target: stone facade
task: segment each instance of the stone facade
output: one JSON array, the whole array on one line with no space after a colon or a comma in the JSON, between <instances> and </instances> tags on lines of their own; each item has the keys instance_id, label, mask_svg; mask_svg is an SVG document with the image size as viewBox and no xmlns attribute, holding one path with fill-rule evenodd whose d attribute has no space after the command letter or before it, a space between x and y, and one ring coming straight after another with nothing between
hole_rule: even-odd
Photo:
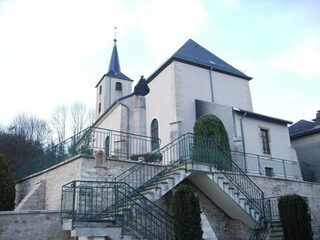
<instances>
[{"instance_id":1,"label":"stone facade","mask_svg":"<svg viewBox=\"0 0 320 240\"><path fill-rule=\"evenodd\" d=\"M172 216L173 212L172 205L173 207L173 194L174 192L180 184L185 184L190 186L196 194L199 199L200 206L210 225L213 232L217 239L222 240L236 240L249 239L252 230L247 226L240 221L232 219L227 215L217 206L202 192L196 187L189 180L185 180L177 186L171 191L157 201L157 205L169 212ZM208 237L203 239L209 239ZM206 235L204 231L204 236Z\"/></svg>"},{"instance_id":2,"label":"stone facade","mask_svg":"<svg viewBox=\"0 0 320 240\"><path fill-rule=\"evenodd\" d=\"M250 176L251 178L259 187L265 194L265 198L281 196L291 194L296 194L308 198L308 201L310 209L312 221L312 226L314 235L314 239L320 239L320 184L316 183L300 181L289 180L277 179L266 177Z\"/></svg>"},{"instance_id":3,"label":"stone facade","mask_svg":"<svg viewBox=\"0 0 320 240\"><path fill-rule=\"evenodd\" d=\"M45 191L46 193L45 185L45 181L43 180L34 185L27 195L24 198L15 209L15 211L28 210L41 210L45 208Z\"/></svg>"},{"instance_id":4,"label":"stone facade","mask_svg":"<svg viewBox=\"0 0 320 240\"><path fill-rule=\"evenodd\" d=\"M102 156L97 155L97 158L89 157L79 156L64 162L57 167L41 172L23 180L16 184L16 206L23 200L29 193L34 192L30 197L29 205L25 205L22 209L27 210L38 210L42 209L55 210L59 210L61 206L61 194L62 186L72 181L77 180L100 181L110 181L121 173L133 166L137 162L133 161L107 160ZM32 191L41 181L42 187L45 191Z\"/></svg>"},{"instance_id":5,"label":"stone facade","mask_svg":"<svg viewBox=\"0 0 320 240\"><path fill-rule=\"evenodd\" d=\"M79 156L65 161L58 165L27 178L17 183L16 184L16 207L23 199L32 189L36 184L42 181L45 186L45 200L44 209L56 210L60 209L61 201L61 187L65 184L74 180L80 179L80 172L82 160L82 157Z\"/></svg>"},{"instance_id":6,"label":"stone facade","mask_svg":"<svg viewBox=\"0 0 320 240\"><path fill-rule=\"evenodd\" d=\"M24 240L28 239L39 240L70 240L70 231L62 231L61 227L60 212L56 211L18 211L20 212L13 211L7 212L0 212L0 239L7 240Z\"/></svg>"}]
</instances>

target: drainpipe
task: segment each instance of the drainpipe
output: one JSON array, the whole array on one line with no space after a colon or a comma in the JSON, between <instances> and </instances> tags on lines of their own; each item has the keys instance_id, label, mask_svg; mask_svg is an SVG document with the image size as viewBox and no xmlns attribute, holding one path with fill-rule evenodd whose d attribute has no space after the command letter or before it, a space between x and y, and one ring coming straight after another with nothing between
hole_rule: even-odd
<instances>
[{"instance_id":1,"label":"drainpipe","mask_svg":"<svg viewBox=\"0 0 320 240\"><path fill-rule=\"evenodd\" d=\"M212 61L209 61L210 67L209 77L210 79L210 86L211 94L212 102L214 102L213 87L212 77L212 73L213 65L216 63Z\"/></svg>"},{"instance_id":2,"label":"drainpipe","mask_svg":"<svg viewBox=\"0 0 320 240\"><path fill-rule=\"evenodd\" d=\"M242 122L243 120L246 116L247 112L246 111L240 119L241 135L242 141L242 145L244 157L245 172L247 172L247 165L245 151L246 153L245 146L244 135L243 126L243 122Z\"/></svg>"},{"instance_id":3,"label":"drainpipe","mask_svg":"<svg viewBox=\"0 0 320 240\"><path fill-rule=\"evenodd\" d=\"M126 131L128 135L130 130L129 123L129 110L128 106L124 104L117 100L116 102L119 103L119 104L127 109L127 131ZM129 144L128 137L127 135L126 147L127 157L129 157ZM120 130L121 132L121 129Z\"/></svg>"}]
</instances>

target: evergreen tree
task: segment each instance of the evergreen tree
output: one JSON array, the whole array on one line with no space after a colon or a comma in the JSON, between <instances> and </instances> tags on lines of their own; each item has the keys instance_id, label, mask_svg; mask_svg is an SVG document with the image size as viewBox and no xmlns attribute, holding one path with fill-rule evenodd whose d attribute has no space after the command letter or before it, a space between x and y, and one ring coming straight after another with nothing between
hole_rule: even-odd
<instances>
[{"instance_id":1,"label":"evergreen tree","mask_svg":"<svg viewBox=\"0 0 320 240\"><path fill-rule=\"evenodd\" d=\"M194 135L195 133L194 142L194 160L199 162L203 162L213 164L220 170L224 170L231 171L231 160L229 140L227 132L221 120L214 115L210 114L201 116L196 122L194 126Z\"/></svg>"},{"instance_id":2,"label":"evergreen tree","mask_svg":"<svg viewBox=\"0 0 320 240\"><path fill-rule=\"evenodd\" d=\"M311 240L313 239L312 234L313 236L311 225L311 218L307 202L303 197L293 194L295 195L289 195L281 197L278 204L279 212L280 217L281 221L285 240L301 240L299 239Z\"/></svg>"},{"instance_id":3,"label":"evergreen tree","mask_svg":"<svg viewBox=\"0 0 320 240\"><path fill-rule=\"evenodd\" d=\"M174 201L173 205L174 211L174 222L175 236L176 240L198 240L202 239L202 235L203 233L201 225L200 206L199 201L194 192L189 187L185 185L181 185L177 190L174 195Z\"/></svg>"},{"instance_id":4,"label":"evergreen tree","mask_svg":"<svg viewBox=\"0 0 320 240\"><path fill-rule=\"evenodd\" d=\"M0 211L7 211L12 210L14 209L15 191L15 185L11 175L11 173L8 167L8 165L3 155L0 155Z\"/></svg>"}]
</instances>

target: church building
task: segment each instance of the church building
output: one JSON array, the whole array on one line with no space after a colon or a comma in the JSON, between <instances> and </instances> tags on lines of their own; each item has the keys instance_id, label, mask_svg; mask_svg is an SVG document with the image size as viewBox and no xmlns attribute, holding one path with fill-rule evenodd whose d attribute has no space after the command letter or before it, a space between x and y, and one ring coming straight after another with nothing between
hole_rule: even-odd
<instances>
[{"instance_id":1,"label":"church building","mask_svg":"<svg viewBox=\"0 0 320 240\"><path fill-rule=\"evenodd\" d=\"M46 218L50 223L40 231L55 239L174 239L173 194L182 183L190 186L200 201L203 239L282 239L281 223L277 206L279 197L289 194L298 194L307 198L312 215L312 224L315 237L320 237L320 208L319 204L320 188L319 184L304 181L295 150L291 146L288 127L293 122L254 112L249 83L253 79L221 59L191 39L184 44L147 78L141 77L137 84L121 69L117 46L117 39L114 40L109 69L96 84L96 120L91 127L55 146L38 158L17 170L14 174L16 182L16 214L22 213L27 214L35 210L42 214L54 214ZM223 149L219 144L218 136L210 137L195 133L194 126L208 116L212 117L223 126L227 148ZM20 228L28 228L26 223Z\"/></svg>"}]
</instances>

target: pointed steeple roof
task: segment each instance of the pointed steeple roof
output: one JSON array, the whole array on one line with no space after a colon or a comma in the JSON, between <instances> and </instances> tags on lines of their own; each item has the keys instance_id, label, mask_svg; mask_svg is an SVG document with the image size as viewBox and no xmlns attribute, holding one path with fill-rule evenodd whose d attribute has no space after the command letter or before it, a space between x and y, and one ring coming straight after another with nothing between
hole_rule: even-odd
<instances>
[{"instance_id":1,"label":"pointed steeple roof","mask_svg":"<svg viewBox=\"0 0 320 240\"><path fill-rule=\"evenodd\" d=\"M107 76L121 79L126 80L133 81L121 72L120 65L117 48L116 41L117 43L117 39L114 39L114 44L110 61L108 73L106 74Z\"/></svg>"},{"instance_id":2,"label":"pointed steeple roof","mask_svg":"<svg viewBox=\"0 0 320 240\"><path fill-rule=\"evenodd\" d=\"M247 80L251 80L252 78L246 75L237 69L227 63L197 43L191 39L190 39L177 51L157 70L148 78L147 82L150 82L154 78L166 67L173 61L177 61L204 68L209 70L211 69L215 71L238 77Z\"/></svg>"}]
</instances>

